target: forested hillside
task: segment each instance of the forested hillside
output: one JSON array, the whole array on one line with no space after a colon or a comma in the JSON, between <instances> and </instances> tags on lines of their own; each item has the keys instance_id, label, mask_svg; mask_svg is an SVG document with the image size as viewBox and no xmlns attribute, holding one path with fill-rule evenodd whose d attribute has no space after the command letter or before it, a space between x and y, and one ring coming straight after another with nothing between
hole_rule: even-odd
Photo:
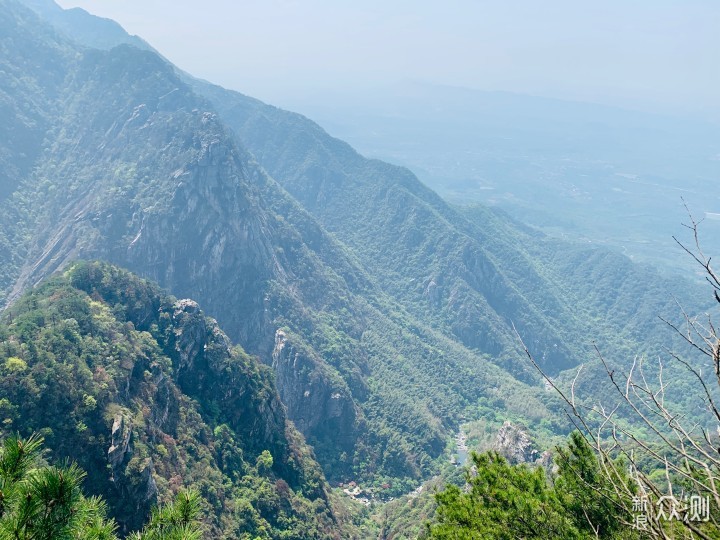
<instances>
[{"instance_id":1,"label":"forested hillside","mask_svg":"<svg viewBox=\"0 0 720 540\"><path fill-rule=\"evenodd\" d=\"M657 355L673 344L672 333L657 317L674 320L683 305L690 313L708 304L691 280L669 277L646 265L634 264L626 257L606 249L550 238L508 217L504 212L478 205L462 207L449 205L416 179L407 169L364 158L343 142L331 137L309 119L197 80L193 85L213 102L240 139L268 171L365 264L381 288L419 320L426 322L471 349L487 354L520 379L529 376L527 364L519 361L517 331L551 375L595 358L593 343L620 362L638 354Z\"/></svg>"},{"instance_id":2,"label":"forested hillside","mask_svg":"<svg viewBox=\"0 0 720 540\"><path fill-rule=\"evenodd\" d=\"M49 452L45 457L55 463L73 459L87 472L86 489L91 495L103 495L123 535L144 525L153 504L170 502L181 487L196 489L204 500L204 526L207 537L340 538L343 528L331 507L323 474L301 436L287 420L269 370L230 341L213 320L205 316L193 300L177 300L126 271L105 264L80 263L30 291L5 312L0 327L0 438L18 432L22 435L42 434Z\"/></svg>"},{"instance_id":3,"label":"forested hillside","mask_svg":"<svg viewBox=\"0 0 720 540\"><path fill-rule=\"evenodd\" d=\"M569 96L545 96L457 87L453 84L407 81L392 85L345 92L288 96L283 101L286 107L305 114L363 154L410 167L420 179L450 202L487 204L504 209L517 218L560 238L570 238L612 247L637 260L681 272L689 268L687 261L679 257L670 238L686 218L682 197L698 218L706 217L704 242L708 251L718 252L719 224L715 216L720 208L720 200L707 190L720 173L720 164L716 158L720 131L710 116L654 111L635 106L572 100Z\"/></svg>"},{"instance_id":4,"label":"forested hillside","mask_svg":"<svg viewBox=\"0 0 720 540\"><path fill-rule=\"evenodd\" d=\"M47 114L55 113L42 156L16 193L7 200L5 285L10 303L28 286L76 258L102 258L122 264L182 296L197 297L237 341L276 368L279 392L332 478L419 479L431 471L460 415L481 396L494 391L505 407L522 414L550 415L530 391L488 360L412 317L376 285L377 276L324 229L235 143L212 108L178 79L169 65L153 54L123 45L108 52L78 49L65 60L65 85L52 102L40 80L33 85L37 103L47 103ZM16 5L17 16L8 23L22 40L54 50L72 46ZM505 399L524 392L526 399Z\"/></svg>"},{"instance_id":5,"label":"forested hillside","mask_svg":"<svg viewBox=\"0 0 720 540\"><path fill-rule=\"evenodd\" d=\"M6 312L14 321L30 300L17 300L41 280L80 259L101 259L126 267L180 297L195 298L237 344L272 368L278 394L330 481L361 480L397 494L409 491L438 470L451 436L462 421L489 417L522 421L546 438L566 433L569 427L556 399L527 365L514 329L523 337L548 372L556 376L590 358L593 340L620 363L639 351L653 355L672 342L657 314L672 318L679 314L672 293L691 311L703 307L688 283L665 278L618 255L549 239L486 207L462 209L447 204L407 170L365 158L305 118L189 77L128 35L99 32L93 17L49 15L46 3L39 15L14 0L0 0L0 95L9 119L8 131L24 136L0 139L0 157L8 176L1 179L0 280ZM287 476L270 448L278 475L294 490L300 481ZM13 420L25 431L37 427L22 415ZM153 304L148 321L165 312ZM106 472L89 466L99 483ZM219 407L212 419L231 412ZM302 490L317 502L322 495ZM118 369L109 359L102 369Z\"/></svg>"}]
</instances>

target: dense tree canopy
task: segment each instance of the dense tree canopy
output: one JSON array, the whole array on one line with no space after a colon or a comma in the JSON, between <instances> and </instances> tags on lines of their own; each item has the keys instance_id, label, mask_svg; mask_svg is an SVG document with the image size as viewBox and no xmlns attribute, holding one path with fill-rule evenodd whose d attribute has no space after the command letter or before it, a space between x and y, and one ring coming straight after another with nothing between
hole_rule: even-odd
<instances>
[{"instance_id":1,"label":"dense tree canopy","mask_svg":"<svg viewBox=\"0 0 720 540\"><path fill-rule=\"evenodd\" d=\"M435 523L428 525L429 537L436 539L588 539L592 538L613 539L638 538L636 532L626 526L629 520L623 504L600 472L601 465L592 449L581 435L575 431L571 436L566 446L557 449L556 468L552 471L524 464L512 465L496 452L473 454L465 490L452 484L436 496L438 507ZM622 475L622 462L606 464Z\"/></svg>"}]
</instances>

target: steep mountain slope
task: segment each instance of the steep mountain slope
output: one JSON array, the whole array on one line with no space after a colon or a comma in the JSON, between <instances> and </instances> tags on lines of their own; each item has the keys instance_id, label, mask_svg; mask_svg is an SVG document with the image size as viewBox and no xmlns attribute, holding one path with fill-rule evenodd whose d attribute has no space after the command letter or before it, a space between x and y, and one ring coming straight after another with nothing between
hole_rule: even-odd
<instances>
[{"instance_id":1,"label":"steep mountain slope","mask_svg":"<svg viewBox=\"0 0 720 540\"><path fill-rule=\"evenodd\" d=\"M284 102L289 109L303 113L365 155L410 167L420 179L450 201L497 205L521 220L564 238L589 239L602 245L610 245L635 258L686 272L687 264L672 251L671 235L676 234L686 215L681 196L699 219L708 213L704 234L707 251L720 252L720 222L713 218L720 210L720 199L709 189L720 174L720 127L697 118L646 113L607 106L500 92L491 92L419 83L406 83L375 89L364 89L354 95L317 92L315 96L287 96Z\"/></svg>"},{"instance_id":2,"label":"steep mountain slope","mask_svg":"<svg viewBox=\"0 0 720 540\"><path fill-rule=\"evenodd\" d=\"M641 328L631 345L644 347L642 336L658 331L647 326L658 315L676 313L673 294L687 307L704 305L703 295L683 280L662 278L650 268L630 265L628 260L609 251L548 239L500 213L478 207L460 209L449 206L405 169L362 157L345 143L329 136L316 124L302 116L264 104L259 100L180 74L197 93L207 97L241 142L267 171L350 249L380 285L413 314L458 337L463 343L512 364L517 352L514 331L508 339L508 321L516 325L553 372L576 363L585 354L578 346L576 336L592 334L603 340L604 332L597 333L596 325L599 318L613 337L628 324ZM646 315L616 317L597 300L586 307L588 286L596 299L624 291L619 304L627 309L643 306ZM592 269L596 274L609 270L625 284L618 289L612 279L593 280L588 273L588 261L604 261ZM103 46L77 27L67 28L92 47ZM528 111L528 121L537 121L537 111ZM510 365L517 375L524 367ZM467 107L483 107L482 103L468 103Z\"/></svg>"},{"instance_id":3,"label":"steep mountain slope","mask_svg":"<svg viewBox=\"0 0 720 540\"><path fill-rule=\"evenodd\" d=\"M514 321L535 342L548 352L547 364L555 370L574 364L573 356L551 326L542 322L543 316L522 298L485 251L481 239L475 239L458 226L456 213L432 192L420 184L409 171L380 162L364 159L345 144L329 137L319 127L300 116L273 108L239 94L198 82L196 87L211 99L222 115L263 166L333 233L354 250L385 291L402 299L413 314L442 327L466 345L493 356L520 374L522 367L512 363L518 354L507 322Z\"/></svg>"},{"instance_id":4,"label":"steep mountain slope","mask_svg":"<svg viewBox=\"0 0 720 540\"><path fill-rule=\"evenodd\" d=\"M0 24L3 29L3 38L0 42L0 68L2 72L2 85L0 89L0 138L3 142L0 151L0 200L6 199L15 189L20 179L29 173L42 150L43 138L49 127L51 112L66 74L63 68L74 52L50 27L42 26L31 32L35 19L30 12L24 11L17 13L4 9L0 15Z\"/></svg>"},{"instance_id":5,"label":"steep mountain slope","mask_svg":"<svg viewBox=\"0 0 720 540\"><path fill-rule=\"evenodd\" d=\"M94 48L103 49L110 49L121 44L128 44L142 49L153 50L146 42L139 37L130 35L116 22L112 20L95 16L80 8L63 9L52 0L22 0L23 4L31 8L44 19L49 22L59 31L71 37L75 42L82 43Z\"/></svg>"},{"instance_id":6,"label":"steep mountain slope","mask_svg":"<svg viewBox=\"0 0 720 540\"><path fill-rule=\"evenodd\" d=\"M108 51L76 48L62 66L66 77L58 92L42 153L13 196L5 201L7 249L3 281L9 303L40 279L78 258L100 258L115 262L157 282L179 296L198 298L234 339L275 367L280 394L330 477L344 479L356 475L381 481L381 477L416 479L431 472L462 412L481 396L496 392L502 406L536 418L550 413L531 391L481 356L415 320L376 286L374 277L281 188L234 141L210 107L175 75L174 69L154 54L123 45ZM19 32L34 35L28 26L44 28L39 20L26 27L17 22L30 15L15 3L5 0L6 13L18 15L6 23ZM50 91L39 82L33 88L39 100ZM46 48L73 47L62 40L47 43Z\"/></svg>"},{"instance_id":7,"label":"steep mountain slope","mask_svg":"<svg viewBox=\"0 0 720 540\"><path fill-rule=\"evenodd\" d=\"M606 249L550 238L515 221L501 211L479 206L465 208L448 205L405 169L361 157L344 142L331 137L310 120L202 81L192 81L193 86L210 100L240 140L257 157L261 164L325 226L361 260L383 290L414 317L468 348L487 355L517 378L530 382L536 379L518 350L518 333L547 373L572 381L577 364L588 364L578 388L588 400L605 399L605 374L594 347L619 369L627 368L638 355L654 360L667 357L667 350L682 350L680 338L659 318L680 322L682 309L692 314L710 310L709 296L692 280L664 276L650 266L633 264L628 258ZM681 367L665 366L667 376L674 380L667 397L695 413L706 408L699 397L689 391L687 378Z\"/></svg>"},{"instance_id":8,"label":"steep mountain slope","mask_svg":"<svg viewBox=\"0 0 720 540\"><path fill-rule=\"evenodd\" d=\"M256 156L259 162L327 228L359 257L384 290L420 320L439 328L470 348L490 355L520 377L526 365L518 363L515 327L550 373L556 373L588 358L590 341L581 338L588 335L615 354L631 350L655 354L672 341L657 319L657 314L672 317L678 312L672 292L692 311L705 303L695 287L683 280L662 277L648 267L634 265L626 258L603 249L585 248L576 244L552 240L508 218L503 213L479 207L464 209L449 205L421 183L408 170L361 157L344 142L334 139L310 120L199 80L193 83L196 90L208 97L245 146ZM624 330L629 326L637 328L631 334Z\"/></svg>"},{"instance_id":9,"label":"steep mountain slope","mask_svg":"<svg viewBox=\"0 0 720 540\"><path fill-rule=\"evenodd\" d=\"M577 337L593 335L619 353L638 348L634 335L622 335L627 322L615 313L636 304L669 308L668 283L632 266L621 296L601 310L597 298L614 297L615 281L597 281L590 296L579 292L588 286L580 261L608 260L608 270L625 272L627 262L598 251L591 259L585 251L553 244L496 213L479 209L470 213L449 206L405 169L365 159L306 119L182 75L155 54L125 45L106 51L83 48L58 35L12 0L0 0L9 34L16 34L51 55L63 79L50 87L39 75L30 77L29 94L37 103L53 103L41 109L48 118L39 152L4 204L2 286L10 303L37 281L79 257L107 259L152 279L178 296L196 298L246 350L273 366L281 398L318 457L329 479L344 480L358 475L401 491L433 470L459 420L485 414L488 407L555 432L567 429L563 419L551 418L552 399L529 371L518 349L513 324L549 370L556 373L585 359L590 343ZM638 320L652 351L661 348L666 335L644 315ZM22 73L6 43L4 63ZM14 96L12 83L0 79L0 90ZM76 35L95 47L91 31Z\"/></svg>"},{"instance_id":10,"label":"steep mountain slope","mask_svg":"<svg viewBox=\"0 0 720 540\"><path fill-rule=\"evenodd\" d=\"M73 459L88 471L87 489L106 498L123 534L142 525L155 502L168 501L181 486L198 488L206 502L206 537L229 538L338 538L343 536L330 504L324 479L311 453L286 417L269 369L231 343L212 318L207 318L194 301L169 298L155 286L109 264L78 264L25 295L6 312L0 326L0 419L0 435L43 433L53 460Z\"/></svg>"}]
</instances>

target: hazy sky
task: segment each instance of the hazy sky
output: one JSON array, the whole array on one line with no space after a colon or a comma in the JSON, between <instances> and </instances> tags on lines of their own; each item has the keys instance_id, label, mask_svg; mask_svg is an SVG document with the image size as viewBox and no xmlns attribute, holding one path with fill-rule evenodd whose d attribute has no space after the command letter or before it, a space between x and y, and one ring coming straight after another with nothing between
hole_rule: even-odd
<instances>
[{"instance_id":1,"label":"hazy sky","mask_svg":"<svg viewBox=\"0 0 720 540\"><path fill-rule=\"evenodd\" d=\"M288 96L410 80L484 89L509 91L670 110L720 113L720 0L447 0L440 2L397 0L203 0L59 0L63 7L80 6L95 14L118 20L130 33L140 35L178 66L200 77L281 105Z\"/></svg>"}]
</instances>

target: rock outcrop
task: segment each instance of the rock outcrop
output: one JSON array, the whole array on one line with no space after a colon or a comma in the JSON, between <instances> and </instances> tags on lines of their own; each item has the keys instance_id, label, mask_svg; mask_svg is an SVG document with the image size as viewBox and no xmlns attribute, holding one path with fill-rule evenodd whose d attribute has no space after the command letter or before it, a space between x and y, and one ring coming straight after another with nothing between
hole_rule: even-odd
<instances>
[{"instance_id":1,"label":"rock outcrop","mask_svg":"<svg viewBox=\"0 0 720 540\"><path fill-rule=\"evenodd\" d=\"M13 310L20 324L29 309L44 315L32 328L3 320L0 326L7 340L0 356L0 365L5 365L6 357L24 355L30 346L57 354L37 354L32 370L23 368L21 381L16 373L0 372L0 394L19 411L2 430L47 433L46 444L53 462L71 459L87 472L85 487L90 494L104 497L123 537L143 526L154 503L169 501L182 486L198 490L206 503L203 519L207 538L240 537L246 532L274 537L330 539L339 522L327 492L327 484L309 448L287 417L275 387L271 368L232 344L213 319L205 316L196 302L169 297L157 287L121 269L102 263L78 263L34 292L31 300L21 299ZM257 518L251 525L236 510L241 502ZM258 458L270 454L269 466L258 467ZM262 491L248 501L247 490ZM286 487L276 493L275 484Z\"/></svg>"},{"instance_id":2,"label":"rock outcrop","mask_svg":"<svg viewBox=\"0 0 720 540\"><path fill-rule=\"evenodd\" d=\"M108 451L108 461L111 467L113 482L116 478L116 471L129 460L128 456L132 454L131 444L132 434L130 427L126 425L124 415L118 414L114 419L111 432L111 445Z\"/></svg>"},{"instance_id":3,"label":"rock outcrop","mask_svg":"<svg viewBox=\"0 0 720 540\"><path fill-rule=\"evenodd\" d=\"M310 348L303 345L298 337L289 335L286 331L279 329L276 333L272 361L278 391L284 404L287 408L289 417L315 448L316 453L330 462L338 462L342 453L350 455L358 435L365 427L361 412L352 399L351 391L341 376L314 354Z\"/></svg>"},{"instance_id":4,"label":"rock outcrop","mask_svg":"<svg viewBox=\"0 0 720 540\"><path fill-rule=\"evenodd\" d=\"M540 456L529 436L525 430L518 426L506 421L498 432L495 441L493 445L493 449L506 458L511 464L528 463L534 463Z\"/></svg>"},{"instance_id":5,"label":"rock outcrop","mask_svg":"<svg viewBox=\"0 0 720 540\"><path fill-rule=\"evenodd\" d=\"M119 513L121 529L126 533L142 526L144 517L157 502L158 490L154 475L154 465L151 458L139 459L134 454L132 424L121 414L117 414L114 419L111 431L111 445L107 453L107 458L110 466L111 482L115 489L115 494L123 511Z\"/></svg>"}]
</instances>

